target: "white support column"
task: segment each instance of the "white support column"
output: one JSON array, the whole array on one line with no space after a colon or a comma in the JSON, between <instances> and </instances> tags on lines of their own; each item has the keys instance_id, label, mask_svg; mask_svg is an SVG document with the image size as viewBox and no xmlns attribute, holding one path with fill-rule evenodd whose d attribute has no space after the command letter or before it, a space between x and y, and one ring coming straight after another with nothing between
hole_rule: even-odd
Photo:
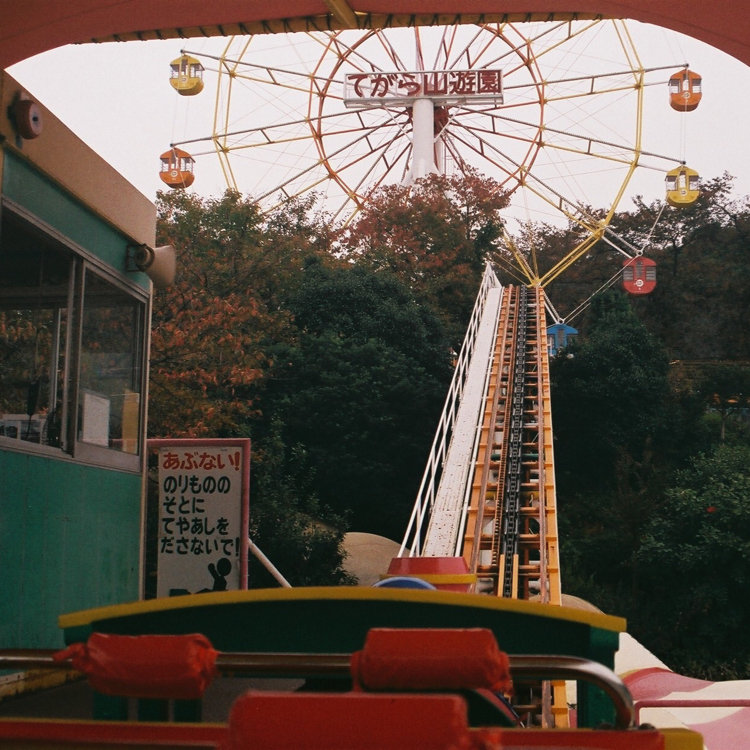
<instances>
[{"instance_id":1,"label":"white support column","mask_svg":"<svg viewBox=\"0 0 750 750\"><path fill-rule=\"evenodd\" d=\"M410 182L438 171L435 163L434 150L434 103L428 98L418 98L413 102L412 113L412 122L413 132L412 143L413 147L411 169L409 177Z\"/></svg>"}]
</instances>

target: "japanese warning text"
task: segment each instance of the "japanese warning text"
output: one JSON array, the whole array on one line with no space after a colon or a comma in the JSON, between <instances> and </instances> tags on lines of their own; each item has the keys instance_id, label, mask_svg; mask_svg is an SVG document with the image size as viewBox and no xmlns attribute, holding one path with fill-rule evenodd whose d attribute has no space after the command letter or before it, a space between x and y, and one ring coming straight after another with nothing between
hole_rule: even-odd
<instances>
[{"instance_id":1,"label":"japanese warning text","mask_svg":"<svg viewBox=\"0 0 750 750\"><path fill-rule=\"evenodd\" d=\"M243 457L241 447L208 445L201 447L161 447L158 454L159 511L158 564L157 596L214 591L240 588L240 554L241 550L243 489L242 476Z\"/></svg>"}]
</instances>

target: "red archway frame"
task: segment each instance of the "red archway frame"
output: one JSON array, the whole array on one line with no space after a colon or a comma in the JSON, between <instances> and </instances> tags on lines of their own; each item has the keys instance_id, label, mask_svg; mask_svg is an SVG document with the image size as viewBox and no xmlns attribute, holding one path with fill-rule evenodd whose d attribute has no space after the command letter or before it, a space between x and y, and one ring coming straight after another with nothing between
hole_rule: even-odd
<instances>
[{"instance_id":1,"label":"red archway frame","mask_svg":"<svg viewBox=\"0 0 750 750\"><path fill-rule=\"evenodd\" d=\"M4 68L41 52L70 43L139 40L339 28L369 28L412 25L436 25L464 22L585 19L600 17L632 19L669 28L705 42L750 65L750 0L711 4L687 3L676 0L634 0L627 2L600 0L508 0L501 4L496 0L279 0L275 4L256 0L219 0L211 4L201 0L182 0L178 3L155 3L151 0L65 0L30 0L24 3L5 3L0 21L0 67Z\"/></svg>"}]
</instances>

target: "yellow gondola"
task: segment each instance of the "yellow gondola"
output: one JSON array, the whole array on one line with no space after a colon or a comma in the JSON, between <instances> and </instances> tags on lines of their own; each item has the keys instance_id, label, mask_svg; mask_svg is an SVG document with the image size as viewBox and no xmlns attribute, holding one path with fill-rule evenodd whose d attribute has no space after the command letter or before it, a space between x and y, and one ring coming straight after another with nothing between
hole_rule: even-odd
<instances>
[{"instance_id":1,"label":"yellow gondola","mask_svg":"<svg viewBox=\"0 0 750 750\"><path fill-rule=\"evenodd\" d=\"M195 177L193 172L194 160L190 154L178 148L173 148L160 155L161 164L160 179L171 188L176 189L183 189L189 187L193 182Z\"/></svg>"},{"instance_id":2,"label":"yellow gondola","mask_svg":"<svg viewBox=\"0 0 750 750\"><path fill-rule=\"evenodd\" d=\"M199 60L193 57L183 54L182 56L174 60L170 64L171 72L170 79L170 83L182 96L190 96L195 95L201 92L204 86L203 79L204 67Z\"/></svg>"},{"instance_id":3,"label":"yellow gondola","mask_svg":"<svg viewBox=\"0 0 750 750\"><path fill-rule=\"evenodd\" d=\"M669 171L666 176L666 199L669 204L676 207L684 206L694 203L700 195L699 184L699 176L696 171L683 165L675 169Z\"/></svg>"}]
</instances>

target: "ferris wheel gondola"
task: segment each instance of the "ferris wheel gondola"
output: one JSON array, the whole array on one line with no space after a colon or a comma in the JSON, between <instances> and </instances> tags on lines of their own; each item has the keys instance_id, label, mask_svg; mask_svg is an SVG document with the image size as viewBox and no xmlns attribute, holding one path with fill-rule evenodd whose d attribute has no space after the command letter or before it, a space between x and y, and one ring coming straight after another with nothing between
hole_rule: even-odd
<instances>
[{"instance_id":1,"label":"ferris wheel gondola","mask_svg":"<svg viewBox=\"0 0 750 750\"><path fill-rule=\"evenodd\" d=\"M666 176L666 199L669 204L674 207L680 207L692 204L700 197L699 180L699 176L698 172L682 164L681 166L669 171Z\"/></svg>"},{"instance_id":2,"label":"ferris wheel gondola","mask_svg":"<svg viewBox=\"0 0 750 750\"><path fill-rule=\"evenodd\" d=\"M681 112L689 112L696 109L702 97L702 77L697 73L686 68L671 76L668 83L670 100L670 106L675 110Z\"/></svg>"},{"instance_id":3,"label":"ferris wheel gondola","mask_svg":"<svg viewBox=\"0 0 750 750\"><path fill-rule=\"evenodd\" d=\"M637 256L627 260L623 263L622 276L624 289L632 295L645 295L651 293L656 286L656 262L649 258L642 256Z\"/></svg>"},{"instance_id":4,"label":"ferris wheel gondola","mask_svg":"<svg viewBox=\"0 0 750 750\"><path fill-rule=\"evenodd\" d=\"M171 73L170 78L170 84L180 95L187 96L193 96L198 94L203 90L204 84L203 77L204 71L204 67L198 59L183 53L179 58L173 60L170 64Z\"/></svg>"},{"instance_id":5,"label":"ferris wheel gondola","mask_svg":"<svg viewBox=\"0 0 750 750\"><path fill-rule=\"evenodd\" d=\"M160 155L161 169L159 175L161 180L168 186L173 189L183 189L192 185L195 179L194 168L195 160L189 153L176 147L173 147Z\"/></svg>"}]
</instances>

